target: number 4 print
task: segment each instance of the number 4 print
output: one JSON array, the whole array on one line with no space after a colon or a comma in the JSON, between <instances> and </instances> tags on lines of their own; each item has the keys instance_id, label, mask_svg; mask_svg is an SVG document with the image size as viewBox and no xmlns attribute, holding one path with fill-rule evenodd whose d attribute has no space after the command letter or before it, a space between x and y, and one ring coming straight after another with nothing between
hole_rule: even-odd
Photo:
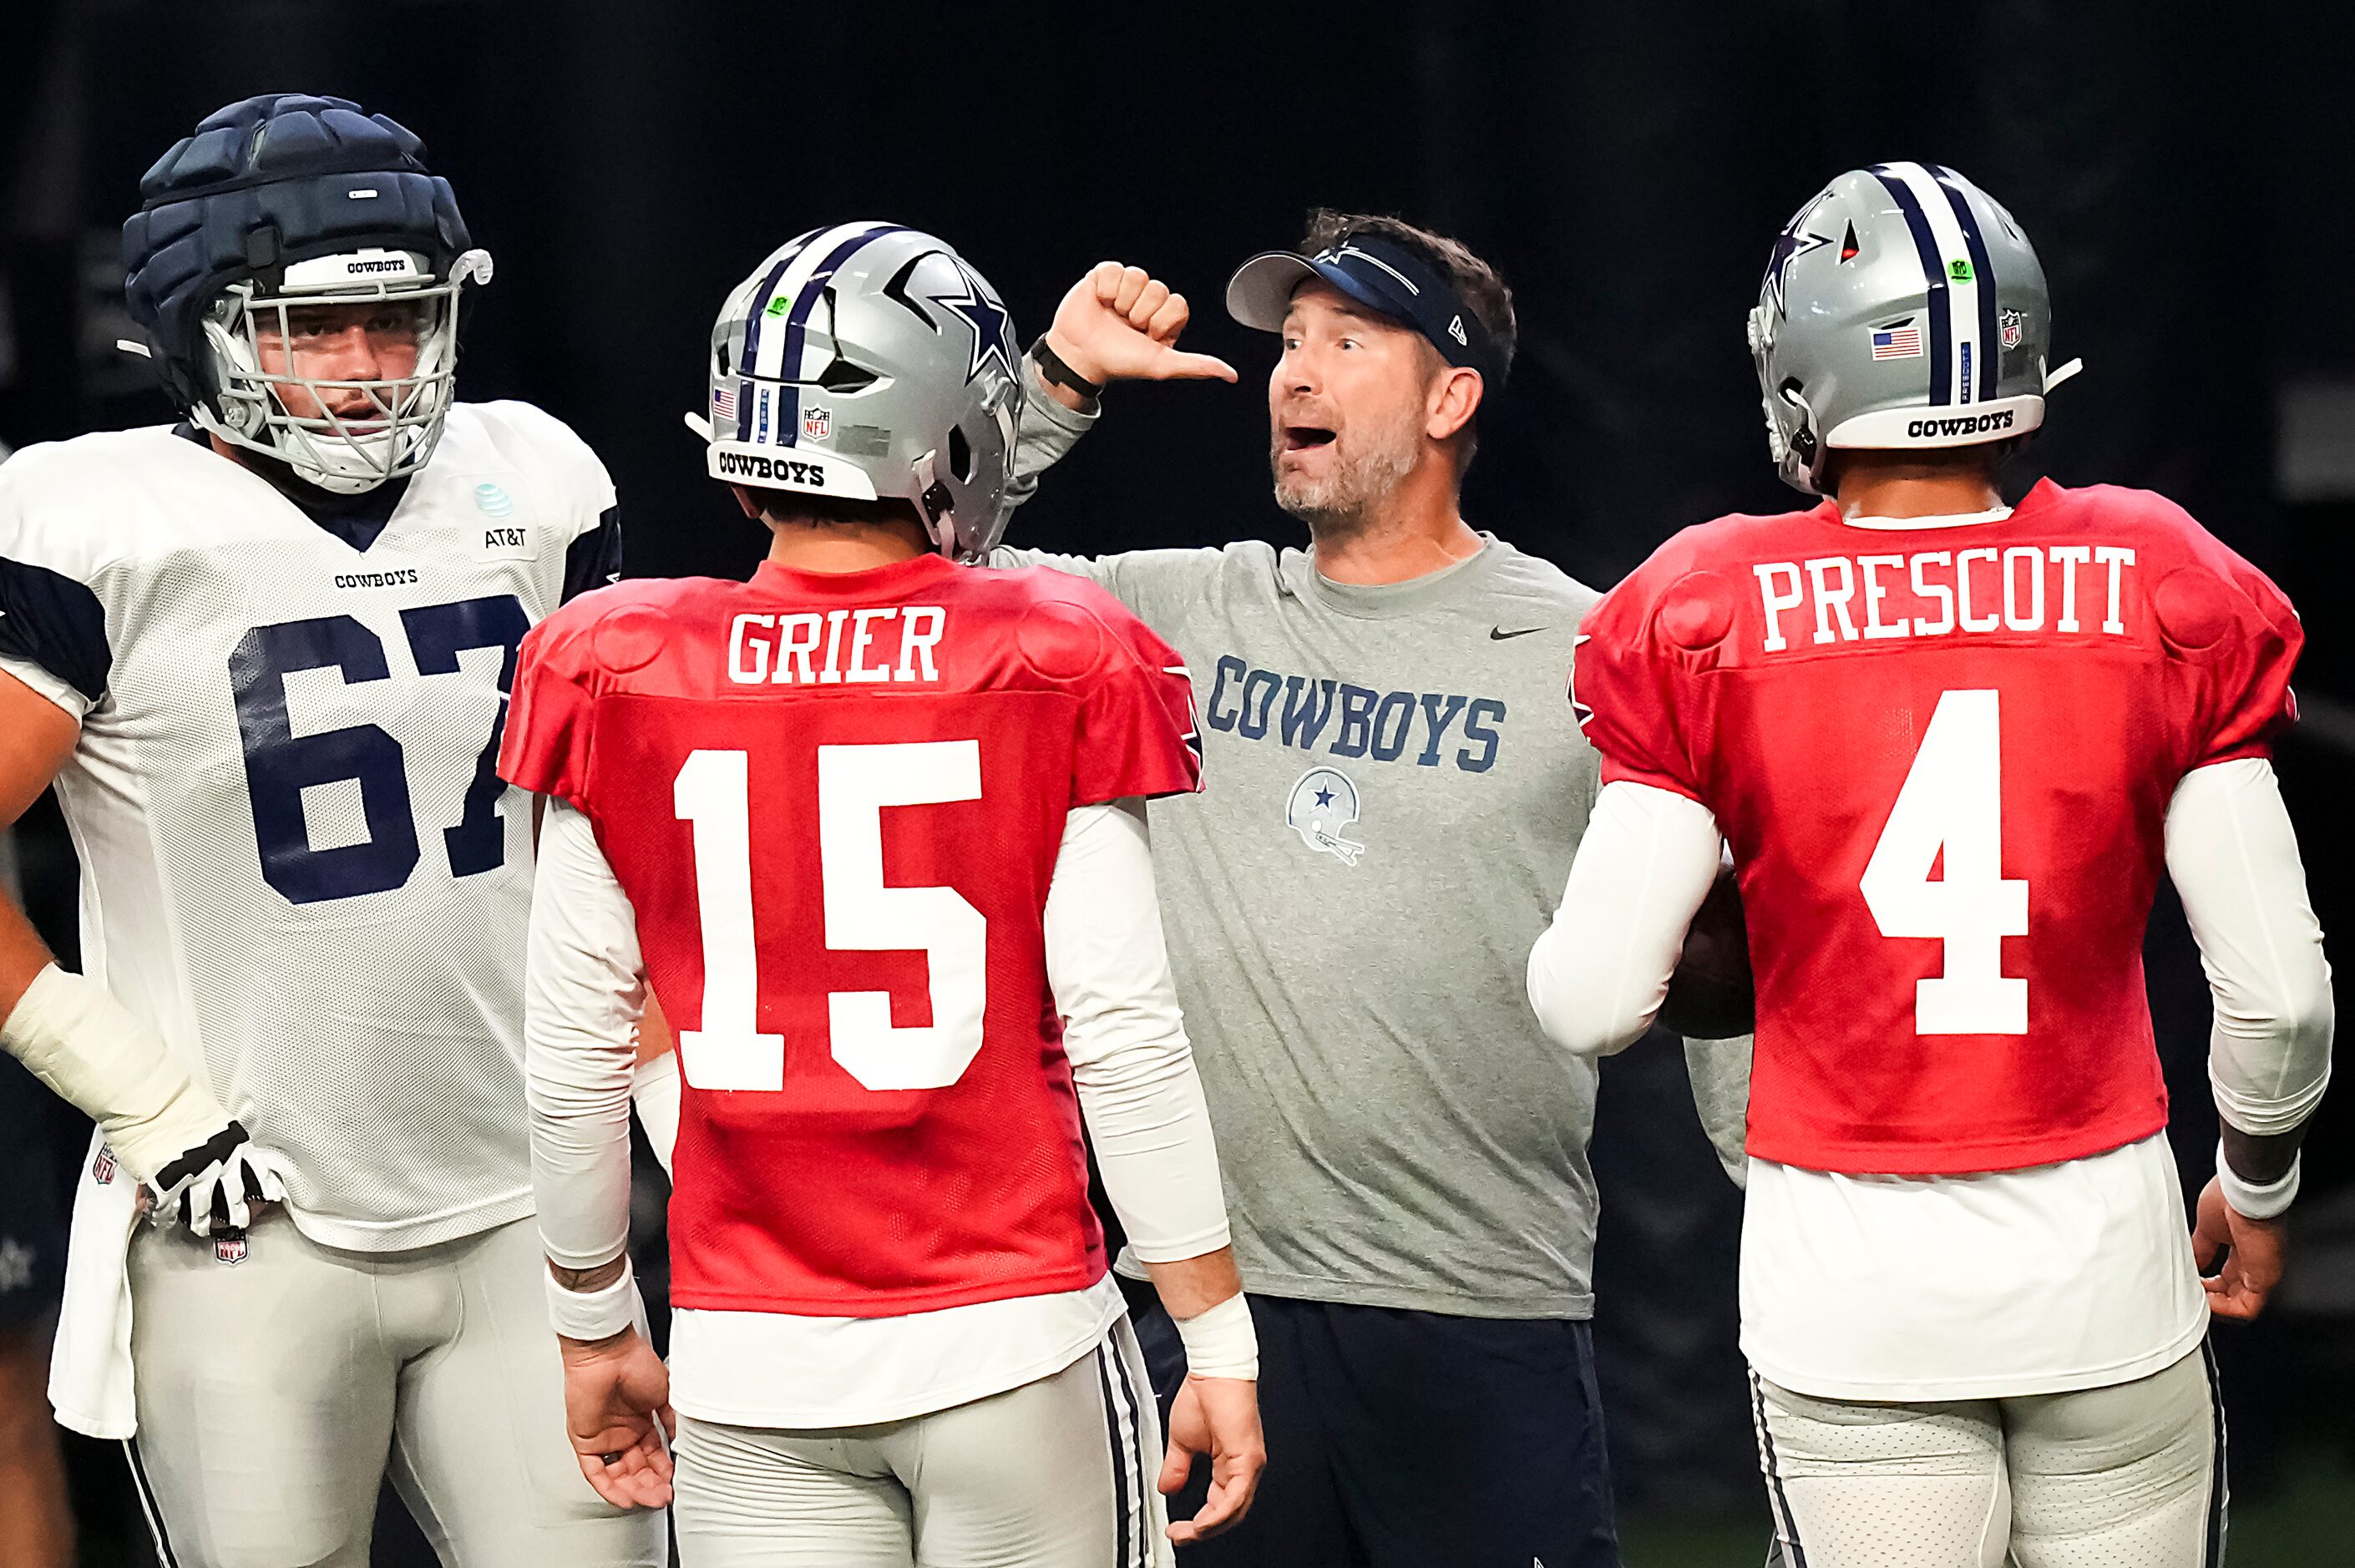
<instances>
[{"instance_id":1,"label":"number 4 print","mask_svg":"<svg viewBox=\"0 0 2355 1568\"><path fill-rule=\"evenodd\" d=\"M932 1021L930 1025L894 1026L889 991L836 991L828 996L831 1056L862 1086L870 1090L943 1088L957 1082L981 1047L986 995L986 918L951 887L887 885L883 879L882 809L975 800L982 796L977 740L899 744L833 745L818 747L817 825L826 942L830 951L925 951ZM783 1087L783 1036L757 1031L759 985L751 880L751 809L747 752L698 749L674 779L675 814L691 823L705 975L699 1028L678 1034L681 1070L688 1085L704 1089L776 1091Z\"/></svg>"},{"instance_id":2,"label":"number 4 print","mask_svg":"<svg viewBox=\"0 0 2355 1568\"><path fill-rule=\"evenodd\" d=\"M1860 881L1860 890L1883 936L1944 941L1943 974L1917 981L1914 1026L1920 1035L2027 1033L2028 981L2001 973L2001 938L2028 934L2029 884L2001 876L2001 768L1998 694L1995 690L1958 690L1943 693ZM1943 850L1944 879L1929 879Z\"/></svg>"}]
</instances>

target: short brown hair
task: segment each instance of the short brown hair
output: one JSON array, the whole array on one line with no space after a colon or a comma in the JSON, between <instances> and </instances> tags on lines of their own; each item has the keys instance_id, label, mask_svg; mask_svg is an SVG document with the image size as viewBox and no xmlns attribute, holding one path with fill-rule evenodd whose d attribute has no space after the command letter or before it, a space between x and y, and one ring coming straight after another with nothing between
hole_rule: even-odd
<instances>
[{"instance_id":1,"label":"short brown hair","mask_svg":"<svg viewBox=\"0 0 2355 1568\"><path fill-rule=\"evenodd\" d=\"M923 520L913 503L904 499L890 497L873 501L770 488L744 486L761 508L762 519L784 525L820 526L881 524L898 521L914 521L921 526Z\"/></svg>"},{"instance_id":2,"label":"short brown hair","mask_svg":"<svg viewBox=\"0 0 2355 1568\"><path fill-rule=\"evenodd\" d=\"M1449 280L1455 291L1485 328L1502 367L1508 371L1516 347L1517 327L1511 291L1494 269L1460 241L1430 231L1394 216L1350 213L1322 207L1312 209L1299 249L1310 257L1337 246L1353 236L1365 235L1382 239L1417 257ZM1502 388L1488 388L1492 396Z\"/></svg>"}]
</instances>

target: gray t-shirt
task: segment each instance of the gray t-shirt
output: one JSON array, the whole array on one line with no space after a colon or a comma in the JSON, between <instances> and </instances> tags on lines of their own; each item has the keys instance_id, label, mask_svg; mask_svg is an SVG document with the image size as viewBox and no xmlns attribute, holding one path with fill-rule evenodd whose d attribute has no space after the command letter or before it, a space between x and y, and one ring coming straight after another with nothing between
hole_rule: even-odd
<instances>
[{"instance_id":1,"label":"gray t-shirt","mask_svg":"<svg viewBox=\"0 0 2355 1568\"><path fill-rule=\"evenodd\" d=\"M1598 596L1551 566L1487 535L1480 554L1444 570L1401 584L1364 588L1323 579L1307 553L1257 542L1092 558L1002 551L993 565L1050 564L1103 583L1176 648L1190 668L1207 765L1205 793L1153 805L1153 847L1176 979L1218 1136L1238 1257L1246 1287L1263 1294L1493 1318L1587 1318L1597 1198L1586 1155L1597 1072L1547 1041L1525 1001L1525 959L1557 903L1597 787L1597 758L1577 728L1564 691L1578 623ZM1024 421L1021 495L1086 424L1040 395Z\"/></svg>"}]
</instances>

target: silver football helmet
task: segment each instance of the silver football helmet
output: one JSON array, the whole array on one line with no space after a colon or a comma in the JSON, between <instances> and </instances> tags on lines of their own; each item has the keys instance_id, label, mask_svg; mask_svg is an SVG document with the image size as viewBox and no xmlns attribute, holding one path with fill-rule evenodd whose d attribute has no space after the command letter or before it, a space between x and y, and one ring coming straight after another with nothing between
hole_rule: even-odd
<instances>
[{"instance_id":1,"label":"silver football helmet","mask_svg":"<svg viewBox=\"0 0 2355 1568\"><path fill-rule=\"evenodd\" d=\"M2041 426L2046 394L2082 367L2078 361L2048 370L2051 316L2045 277L2031 245L2010 215L1988 195L1949 168L1902 161L1844 173L1798 211L1776 239L1747 333L1764 402L1772 453L1783 480L1805 493L1818 493L1830 449L1941 449L2019 437Z\"/></svg>"},{"instance_id":2,"label":"silver football helmet","mask_svg":"<svg viewBox=\"0 0 2355 1568\"><path fill-rule=\"evenodd\" d=\"M811 231L773 252L730 294L713 328L707 414L687 416L687 424L708 440L708 472L730 483L864 500L900 498L912 503L940 551L962 561L980 560L998 540L1009 513L1007 494L1023 395L1012 323L996 291L946 243L919 230L866 221Z\"/></svg>"}]
</instances>

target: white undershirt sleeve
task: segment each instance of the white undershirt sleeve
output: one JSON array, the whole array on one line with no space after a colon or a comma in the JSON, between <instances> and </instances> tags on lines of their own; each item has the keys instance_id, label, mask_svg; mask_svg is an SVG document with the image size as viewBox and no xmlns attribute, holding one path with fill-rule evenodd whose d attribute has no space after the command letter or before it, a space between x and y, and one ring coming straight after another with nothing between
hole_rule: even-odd
<instances>
[{"instance_id":1,"label":"white undershirt sleeve","mask_svg":"<svg viewBox=\"0 0 2355 1568\"><path fill-rule=\"evenodd\" d=\"M2293 1130L2309 1117L2328 1082L2334 1017L2330 979L2293 827L2269 760L2243 758L2196 769L2181 779L2164 821L2166 863L2197 942L2215 1007L2209 1068L2215 1101L2224 1120L2245 1133L2263 1136Z\"/></svg>"},{"instance_id":2,"label":"white undershirt sleeve","mask_svg":"<svg viewBox=\"0 0 2355 1568\"><path fill-rule=\"evenodd\" d=\"M1148 1263L1176 1262L1229 1245L1230 1234L1211 1127L1169 972L1143 801L1125 800L1073 810L1067 821L1044 913L1045 959L1050 983L1065 1023L1064 1046L1105 1188L1137 1257Z\"/></svg>"},{"instance_id":3,"label":"white undershirt sleeve","mask_svg":"<svg viewBox=\"0 0 2355 1568\"><path fill-rule=\"evenodd\" d=\"M570 804L550 800L540 836L526 971L526 1072L534 1190L543 1245L551 1261L569 1268L594 1268L623 1254L627 1241L631 1164L629 1126L636 1023L644 1006L643 966L634 912L602 853L589 819Z\"/></svg>"},{"instance_id":4,"label":"white undershirt sleeve","mask_svg":"<svg viewBox=\"0 0 2355 1568\"><path fill-rule=\"evenodd\" d=\"M1621 779L1603 788L1582 837L1559 909L1529 954L1526 984L1530 1003L1548 1036L1575 1054L1599 1056L1622 1050L1648 1030L1664 1001L1690 924L1710 887L1719 867L1721 841L1712 813L1695 800L1672 791Z\"/></svg>"}]
</instances>

